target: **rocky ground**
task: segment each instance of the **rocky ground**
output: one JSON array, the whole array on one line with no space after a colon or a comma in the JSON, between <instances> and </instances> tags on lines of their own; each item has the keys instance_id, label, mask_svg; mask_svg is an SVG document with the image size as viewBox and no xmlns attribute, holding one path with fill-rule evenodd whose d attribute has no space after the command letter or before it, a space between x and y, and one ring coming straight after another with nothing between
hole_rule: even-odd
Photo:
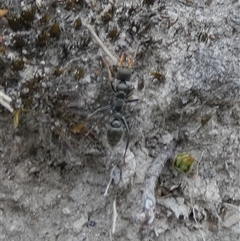
<instances>
[{"instance_id":1,"label":"rocky ground","mask_svg":"<svg viewBox=\"0 0 240 241\"><path fill-rule=\"evenodd\" d=\"M240 54L240 3L235 0L202 0L155 1L151 0L137 1L64 1L44 0L31 1L0 1L0 9L7 9L8 13L0 18L0 86L2 91L12 98L13 114L1 106L0 111L1 128L0 133L0 240L88 241L95 240L192 240L236 241L240 239L240 173L239 129L240 113L239 98L240 80L239 58ZM99 107L113 103L114 96L109 83L107 69L102 57L108 58L87 28L87 24L91 25L97 34L114 56L120 56L123 51L135 57L131 84L134 88L132 99L139 98L138 102L127 104L124 113L130 128L130 145L123 165L123 156L126 143L126 135L116 148L111 148L107 142L106 133L112 117L111 113L100 113L86 122L86 117ZM175 170L172 163L175 155L185 152L196 159L190 172L186 174ZM108 182L110 186L106 195Z\"/></svg>"}]
</instances>

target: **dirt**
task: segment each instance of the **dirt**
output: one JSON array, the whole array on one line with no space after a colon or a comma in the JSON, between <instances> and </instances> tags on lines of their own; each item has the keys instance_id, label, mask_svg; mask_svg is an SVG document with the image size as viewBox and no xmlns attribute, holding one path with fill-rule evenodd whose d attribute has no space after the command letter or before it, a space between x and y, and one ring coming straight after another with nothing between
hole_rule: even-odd
<instances>
[{"instance_id":1,"label":"dirt","mask_svg":"<svg viewBox=\"0 0 240 241\"><path fill-rule=\"evenodd\" d=\"M42 240L46 241L107 240L144 240L211 240L232 241L240 239L240 215L239 211L240 199L239 103L240 9L239 2L234 0L198 1L189 0L169 1L114 1L113 6L106 1L17 1L0 1L0 9L8 9L8 14L0 18L0 88L13 99L14 114L0 106L0 157L0 240ZM130 83L134 88L131 98L139 100L125 105L124 114L130 129L130 143L124 164L123 158L127 137L126 133L117 147L111 149L106 134L113 116L109 113L99 113L86 122L86 117L98 108L113 103L114 97L109 81L107 68L103 60L107 57L85 25L90 24L113 55L120 57L123 51L133 57L133 74ZM180 153L188 153L195 161L189 173L178 172L173 165L174 156ZM114 80L114 85L118 85L118 80Z\"/></svg>"}]
</instances>

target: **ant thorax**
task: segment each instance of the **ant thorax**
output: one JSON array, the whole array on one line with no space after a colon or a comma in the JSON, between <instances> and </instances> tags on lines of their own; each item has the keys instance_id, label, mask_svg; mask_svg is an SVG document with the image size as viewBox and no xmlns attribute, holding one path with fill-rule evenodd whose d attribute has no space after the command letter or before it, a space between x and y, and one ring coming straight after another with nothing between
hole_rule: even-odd
<instances>
[{"instance_id":1,"label":"ant thorax","mask_svg":"<svg viewBox=\"0 0 240 241\"><path fill-rule=\"evenodd\" d=\"M118 94L117 93L117 98L121 98L122 99L126 98L126 97L129 93L130 90L128 85L127 84L124 80L121 80L117 86L116 87L116 91ZM124 92L124 96L122 96L123 94Z\"/></svg>"},{"instance_id":2,"label":"ant thorax","mask_svg":"<svg viewBox=\"0 0 240 241\"><path fill-rule=\"evenodd\" d=\"M123 108L124 104L124 100L122 99L116 99L113 105L113 108L114 112L121 112Z\"/></svg>"}]
</instances>

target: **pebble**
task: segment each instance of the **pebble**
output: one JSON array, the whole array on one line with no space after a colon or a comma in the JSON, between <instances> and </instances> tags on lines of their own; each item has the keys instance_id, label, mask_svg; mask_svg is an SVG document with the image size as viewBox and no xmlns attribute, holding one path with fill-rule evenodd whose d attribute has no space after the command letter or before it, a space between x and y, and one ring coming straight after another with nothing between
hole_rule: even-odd
<instances>
[{"instance_id":1,"label":"pebble","mask_svg":"<svg viewBox=\"0 0 240 241\"><path fill-rule=\"evenodd\" d=\"M73 232L77 234L81 232L83 225L88 222L88 218L86 214L82 214L82 217L73 223Z\"/></svg>"},{"instance_id":2,"label":"pebble","mask_svg":"<svg viewBox=\"0 0 240 241\"><path fill-rule=\"evenodd\" d=\"M70 215L71 214L71 210L70 212L69 208L66 207L62 209L62 213L65 215Z\"/></svg>"}]
</instances>

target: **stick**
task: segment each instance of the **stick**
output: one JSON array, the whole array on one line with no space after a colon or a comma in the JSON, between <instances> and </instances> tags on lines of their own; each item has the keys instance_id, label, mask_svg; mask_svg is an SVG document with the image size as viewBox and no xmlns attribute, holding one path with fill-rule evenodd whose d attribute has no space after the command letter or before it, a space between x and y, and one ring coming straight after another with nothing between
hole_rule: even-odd
<instances>
[{"instance_id":1,"label":"stick","mask_svg":"<svg viewBox=\"0 0 240 241\"><path fill-rule=\"evenodd\" d=\"M65 70L69 64L75 61L78 61L82 58L80 57L76 57L78 58L71 59L64 67Z\"/></svg>"},{"instance_id":2,"label":"stick","mask_svg":"<svg viewBox=\"0 0 240 241\"><path fill-rule=\"evenodd\" d=\"M102 17L110 11L112 11L113 5L114 5L114 1L113 0L109 0L109 2L105 9L100 13L101 18Z\"/></svg>"},{"instance_id":3,"label":"stick","mask_svg":"<svg viewBox=\"0 0 240 241\"><path fill-rule=\"evenodd\" d=\"M150 224L154 221L155 216L154 215L154 210L156 205L155 190L156 185L159 177L168 159L172 157L176 147L176 141L174 140L167 146L163 145L160 149L156 158L154 159L147 172L144 184L143 194L142 197L143 209L142 213L137 215L137 221L141 223L145 223Z\"/></svg>"},{"instance_id":4,"label":"stick","mask_svg":"<svg viewBox=\"0 0 240 241\"><path fill-rule=\"evenodd\" d=\"M10 111L12 113L14 110L11 105L10 102L11 104L12 99L4 93L1 91L0 92L0 104Z\"/></svg>"},{"instance_id":5,"label":"stick","mask_svg":"<svg viewBox=\"0 0 240 241\"><path fill-rule=\"evenodd\" d=\"M193 203L192 197L190 197L192 209L193 209L193 214L194 220L196 223L202 237L203 241L206 241L204 237L203 233L201 229L198 221L197 220L195 210Z\"/></svg>"},{"instance_id":6,"label":"stick","mask_svg":"<svg viewBox=\"0 0 240 241\"><path fill-rule=\"evenodd\" d=\"M112 228L112 234L114 234L116 230L116 221L117 217L116 204L116 197L113 202L113 213Z\"/></svg>"},{"instance_id":7,"label":"stick","mask_svg":"<svg viewBox=\"0 0 240 241\"><path fill-rule=\"evenodd\" d=\"M115 165L112 169L110 173L110 179L107 185L106 189L104 193L104 196L107 196L108 195L108 191L110 187L111 183L113 179L113 173L115 169L117 166Z\"/></svg>"},{"instance_id":8,"label":"stick","mask_svg":"<svg viewBox=\"0 0 240 241\"><path fill-rule=\"evenodd\" d=\"M89 31L99 46L111 60L115 66L117 64L118 60L116 57L111 54L111 53L101 40L97 35L94 30L92 26L88 24L84 24L84 25Z\"/></svg>"}]
</instances>

